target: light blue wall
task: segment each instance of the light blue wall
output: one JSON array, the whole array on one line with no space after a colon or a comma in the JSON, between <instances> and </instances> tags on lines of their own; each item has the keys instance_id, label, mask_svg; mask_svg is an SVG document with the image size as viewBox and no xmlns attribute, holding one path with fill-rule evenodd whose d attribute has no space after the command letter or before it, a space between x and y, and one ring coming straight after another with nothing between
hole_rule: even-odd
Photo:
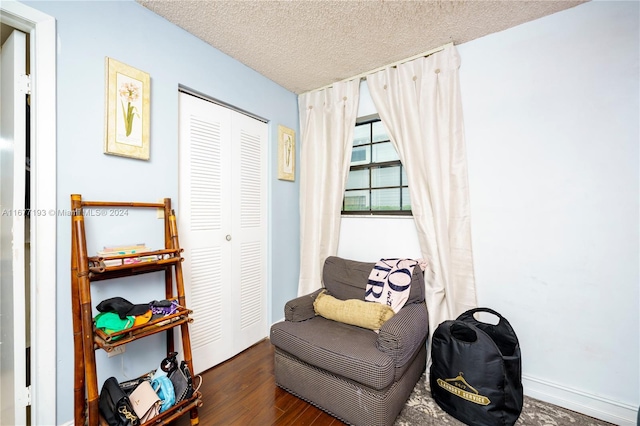
<instances>
[{"instance_id":1,"label":"light blue wall","mask_svg":"<svg viewBox=\"0 0 640 426\"><path fill-rule=\"evenodd\" d=\"M57 208L68 208L70 194L77 193L93 200L152 201L169 196L177 209L178 188L178 86L183 85L269 120L270 132L269 150L270 254L269 296L269 320L273 322L282 317L283 304L296 293L298 277L299 239L298 178L295 183L277 180L277 133L279 123L298 132L297 96L134 2L127 1L65 1L25 2L57 19ZM151 159L146 161L103 155L105 79L104 63L107 56L149 73L151 78ZM73 350L70 284L70 219L61 216L58 220L57 267L57 423L62 424L73 418ZM163 356L163 342L159 337L126 345L126 354L107 360L101 350L97 352L99 367L99 384L111 374L121 379L138 375L154 367L149 361L160 361ZM140 242L155 244L147 235L157 230L160 222L153 215L127 217L130 221L114 218L105 222L87 221L90 251L105 243ZM161 277L154 277L151 284L135 288L129 284L143 281L140 277L123 282L97 285L93 301L120 294L133 301L153 300L162 292ZM133 222L133 227L126 227L124 222Z\"/></svg>"}]
</instances>

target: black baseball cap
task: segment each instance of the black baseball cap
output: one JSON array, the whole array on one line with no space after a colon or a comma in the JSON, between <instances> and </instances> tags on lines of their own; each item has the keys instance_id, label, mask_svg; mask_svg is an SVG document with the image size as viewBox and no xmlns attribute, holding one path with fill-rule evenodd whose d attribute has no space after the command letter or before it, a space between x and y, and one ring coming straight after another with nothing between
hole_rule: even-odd
<instances>
[{"instance_id":1,"label":"black baseball cap","mask_svg":"<svg viewBox=\"0 0 640 426\"><path fill-rule=\"evenodd\" d=\"M149 303L143 304L134 304L121 297L114 297L102 301L96 307L99 312L116 312L122 320L129 316L135 316L145 314L149 309Z\"/></svg>"}]
</instances>

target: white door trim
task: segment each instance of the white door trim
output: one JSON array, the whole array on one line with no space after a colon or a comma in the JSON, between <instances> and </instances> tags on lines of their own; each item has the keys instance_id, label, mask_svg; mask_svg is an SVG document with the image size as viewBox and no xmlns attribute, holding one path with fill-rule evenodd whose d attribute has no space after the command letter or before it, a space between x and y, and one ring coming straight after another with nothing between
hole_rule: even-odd
<instances>
[{"instance_id":1,"label":"white door trim","mask_svg":"<svg viewBox=\"0 0 640 426\"><path fill-rule=\"evenodd\" d=\"M54 18L24 4L14 1L3 0L0 4L0 21L30 34L31 83L31 139L32 147L31 178L32 208L45 213L41 215L31 215L31 353L31 390L32 424L56 424L56 418L56 287L56 143L56 24Z\"/></svg>"}]
</instances>

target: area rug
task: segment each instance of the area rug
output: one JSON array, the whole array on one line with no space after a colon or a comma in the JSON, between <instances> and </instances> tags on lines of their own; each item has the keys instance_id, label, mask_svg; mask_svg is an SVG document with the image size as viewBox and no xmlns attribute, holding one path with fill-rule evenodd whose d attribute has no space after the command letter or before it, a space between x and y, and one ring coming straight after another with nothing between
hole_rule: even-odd
<instances>
[{"instance_id":1,"label":"area rug","mask_svg":"<svg viewBox=\"0 0 640 426\"><path fill-rule=\"evenodd\" d=\"M423 374L395 422L394 426L438 426L445 425L458 426L464 424L446 413L432 399L427 376ZM612 424L568 410L525 396L523 409L515 426L608 426Z\"/></svg>"}]
</instances>

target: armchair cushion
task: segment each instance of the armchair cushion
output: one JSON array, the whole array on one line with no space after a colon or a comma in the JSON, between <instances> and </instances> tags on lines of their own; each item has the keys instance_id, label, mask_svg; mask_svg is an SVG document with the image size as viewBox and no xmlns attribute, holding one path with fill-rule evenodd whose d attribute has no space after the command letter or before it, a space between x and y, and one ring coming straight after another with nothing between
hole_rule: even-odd
<instances>
[{"instance_id":1,"label":"armchair cushion","mask_svg":"<svg viewBox=\"0 0 640 426\"><path fill-rule=\"evenodd\" d=\"M379 330L382 325L395 314L391 307L374 302L368 302L356 299L338 300L323 290L316 298L313 305L316 313L328 319L373 330Z\"/></svg>"},{"instance_id":2,"label":"armchair cushion","mask_svg":"<svg viewBox=\"0 0 640 426\"><path fill-rule=\"evenodd\" d=\"M320 316L301 322L285 321L272 325L270 339L273 345L294 356L304 362L317 368L328 371L335 375L349 379L375 389L384 389L394 381L396 372L395 363L391 357L376 347L377 334L370 330L326 319Z\"/></svg>"}]
</instances>

